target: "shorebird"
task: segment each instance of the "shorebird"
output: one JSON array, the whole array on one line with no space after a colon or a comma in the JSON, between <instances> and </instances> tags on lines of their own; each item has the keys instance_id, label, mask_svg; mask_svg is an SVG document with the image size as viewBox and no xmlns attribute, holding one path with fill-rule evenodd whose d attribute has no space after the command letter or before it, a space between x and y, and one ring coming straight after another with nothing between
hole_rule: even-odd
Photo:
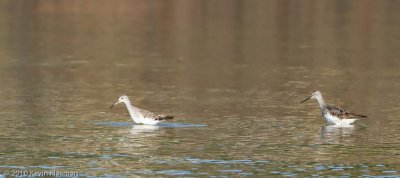
<instances>
[{"instance_id":1,"label":"shorebird","mask_svg":"<svg viewBox=\"0 0 400 178\"><path fill-rule=\"evenodd\" d=\"M326 123L330 124L339 125L350 125L355 121L359 119L365 118L368 116L357 114L351 113L347 111L346 110L335 106L329 105L326 104L324 100L320 91L316 91L311 94L312 95L299 103L302 103L312 98L316 99L318 101L321 111L322 117Z\"/></svg>"},{"instance_id":2,"label":"shorebird","mask_svg":"<svg viewBox=\"0 0 400 178\"><path fill-rule=\"evenodd\" d=\"M109 107L109 109L113 108L115 106L120 103L125 103L125 104L130 115L130 116L134 122L138 124L151 125L155 125L160 122L167 120L173 119L174 116L165 115L161 114L156 114L152 112L132 106L128 97L129 96L124 95L122 96L120 96L117 102Z\"/></svg>"}]
</instances>

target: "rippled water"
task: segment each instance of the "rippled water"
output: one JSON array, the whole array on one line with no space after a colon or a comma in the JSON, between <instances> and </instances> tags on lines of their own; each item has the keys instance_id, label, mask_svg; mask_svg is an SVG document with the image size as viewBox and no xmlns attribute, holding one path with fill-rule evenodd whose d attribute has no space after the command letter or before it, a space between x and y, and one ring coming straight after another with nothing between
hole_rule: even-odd
<instances>
[{"instance_id":1,"label":"rippled water","mask_svg":"<svg viewBox=\"0 0 400 178\"><path fill-rule=\"evenodd\" d=\"M399 133L400 119L400 49L400 4L396 1L181 1L65 1L7 1L0 1L0 143L0 175L49 171L77 173L81 176L267 176L400 176L400 137ZM321 90L327 102L345 107L351 111L370 116L353 127L343 128L324 126L316 101L298 103L316 89ZM111 110L106 109L122 94L128 95L136 106L157 112L175 115L174 121L156 126L133 125L125 108L119 105Z\"/></svg>"}]
</instances>

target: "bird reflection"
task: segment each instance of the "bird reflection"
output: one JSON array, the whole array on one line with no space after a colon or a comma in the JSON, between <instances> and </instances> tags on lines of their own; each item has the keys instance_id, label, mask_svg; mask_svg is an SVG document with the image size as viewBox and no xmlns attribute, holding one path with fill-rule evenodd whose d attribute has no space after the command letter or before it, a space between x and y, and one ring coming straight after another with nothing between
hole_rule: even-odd
<instances>
[{"instance_id":1,"label":"bird reflection","mask_svg":"<svg viewBox=\"0 0 400 178\"><path fill-rule=\"evenodd\" d=\"M148 133L146 134L153 133L155 131L159 130L160 128L159 126L155 125L133 125L130 131L130 134L133 135L138 135Z\"/></svg>"},{"instance_id":2,"label":"bird reflection","mask_svg":"<svg viewBox=\"0 0 400 178\"><path fill-rule=\"evenodd\" d=\"M122 146L119 148L123 148L128 150L133 149L137 149L142 147L146 145L151 145L155 144L157 136L158 136L164 132L160 132L159 127L160 126L148 125L131 125L133 126L129 129L120 129L119 131L119 135L123 135L123 140L125 140L118 143Z\"/></svg>"},{"instance_id":3,"label":"bird reflection","mask_svg":"<svg viewBox=\"0 0 400 178\"><path fill-rule=\"evenodd\" d=\"M327 141L340 142L343 138L348 137L353 133L355 128L353 125L349 125L345 127L341 126L329 125L324 125L321 129L321 138L325 139Z\"/></svg>"}]
</instances>

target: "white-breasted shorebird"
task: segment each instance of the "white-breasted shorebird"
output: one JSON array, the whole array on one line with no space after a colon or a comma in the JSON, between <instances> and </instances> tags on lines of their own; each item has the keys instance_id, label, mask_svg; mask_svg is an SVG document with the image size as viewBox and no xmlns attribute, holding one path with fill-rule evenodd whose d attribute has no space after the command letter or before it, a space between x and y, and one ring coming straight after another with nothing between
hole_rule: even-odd
<instances>
[{"instance_id":1,"label":"white-breasted shorebird","mask_svg":"<svg viewBox=\"0 0 400 178\"><path fill-rule=\"evenodd\" d=\"M318 101L321 111L322 117L326 123L330 124L341 125L349 125L353 123L355 121L359 119L365 118L368 116L357 114L351 113L347 111L346 110L335 106L329 105L326 104L324 100L320 91L316 91L311 94L312 95L299 103L302 103L312 98L316 99Z\"/></svg>"},{"instance_id":2,"label":"white-breasted shorebird","mask_svg":"<svg viewBox=\"0 0 400 178\"><path fill-rule=\"evenodd\" d=\"M160 114L156 114L152 112L132 106L129 99L126 95L122 95L124 96L120 96L117 102L109 107L109 109L113 108L116 105L120 103L125 103L125 104L130 115L130 116L134 122L138 124L151 125L155 125L160 122L167 120L173 119L175 117L173 116L166 115Z\"/></svg>"}]
</instances>

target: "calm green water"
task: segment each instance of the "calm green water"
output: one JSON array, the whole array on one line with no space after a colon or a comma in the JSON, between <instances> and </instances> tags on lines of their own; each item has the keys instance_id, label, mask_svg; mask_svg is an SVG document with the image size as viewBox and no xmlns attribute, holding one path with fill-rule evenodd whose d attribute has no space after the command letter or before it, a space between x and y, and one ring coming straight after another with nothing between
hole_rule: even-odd
<instances>
[{"instance_id":1,"label":"calm green water","mask_svg":"<svg viewBox=\"0 0 400 178\"><path fill-rule=\"evenodd\" d=\"M43 1L4 0L0 5L0 175L37 172L77 173L81 176L261 176L400 176L400 69L400 1L202 1L133 1L123 0L111 1ZM351 111L370 116L352 128L324 127L316 101L298 103L316 89L321 90L327 102L345 107ZM157 112L175 115L175 121L158 126L132 125L126 109L121 105L112 110L106 110L122 94L128 95L136 106Z\"/></svg>"}]
</instances>

